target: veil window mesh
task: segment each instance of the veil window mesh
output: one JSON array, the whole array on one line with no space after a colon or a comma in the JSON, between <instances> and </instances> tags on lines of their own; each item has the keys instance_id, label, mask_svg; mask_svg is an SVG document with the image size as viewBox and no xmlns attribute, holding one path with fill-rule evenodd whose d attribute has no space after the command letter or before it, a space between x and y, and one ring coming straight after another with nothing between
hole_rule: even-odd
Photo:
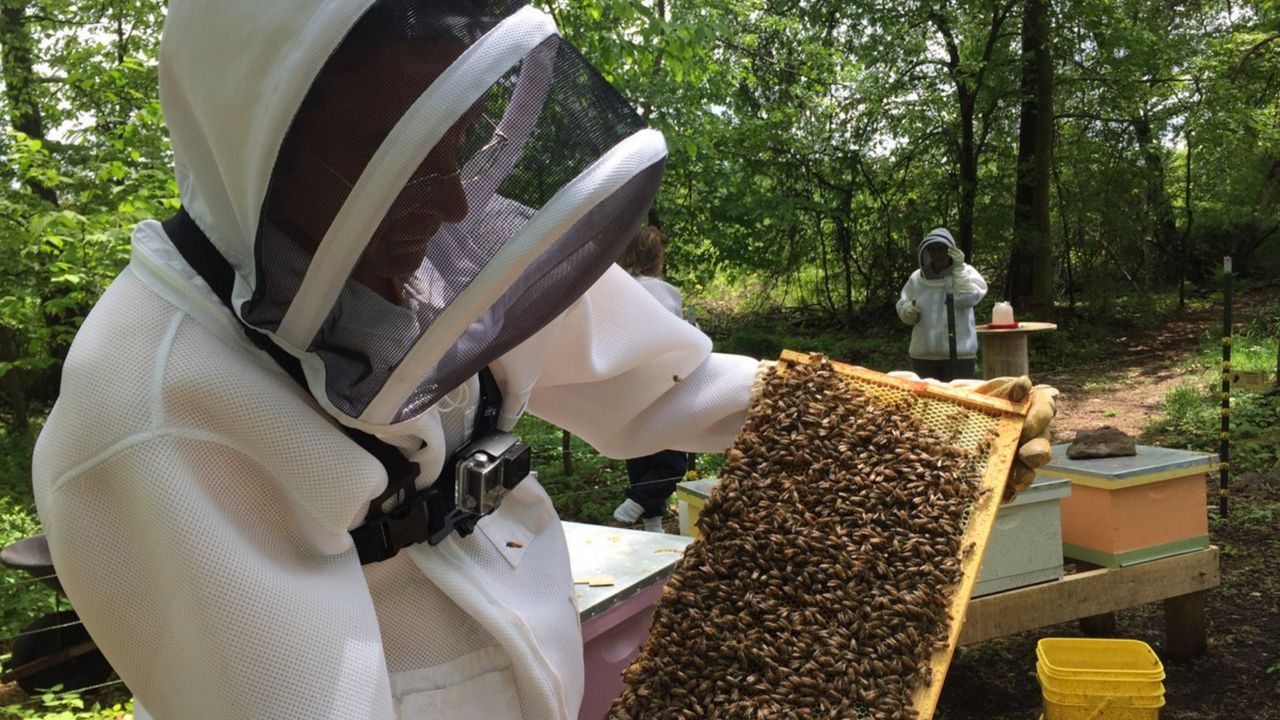
<instances>
[{"instance_id":1,"label":"veil window mesh","mask_svg":"<svg viewBox=\"0 0 1280 720\"><path fill-rule=\"evenodd\" d=\"M631 107L573 47L554 35L540 43L479 97L432 147L421 148L421 162L370 238L335 238L364 249L308 349L324 362L327 399L343 414L359 418L408 352L550 198L644 124ZM398 120L460 53L521 5L513 3L428 3L403 1L375 3L321 70L283 142L267 194L255 250L258 283L241 313L252 326L270 332L278 328L308 270L314 253L366 166ZM416 416L478 370L543 327L585 291L620 253L655 197L662 170L660 161L643 170L583 215L518 274L492 305L476 316L402 404L393 422Z\"/></svg>"}]
</instances>

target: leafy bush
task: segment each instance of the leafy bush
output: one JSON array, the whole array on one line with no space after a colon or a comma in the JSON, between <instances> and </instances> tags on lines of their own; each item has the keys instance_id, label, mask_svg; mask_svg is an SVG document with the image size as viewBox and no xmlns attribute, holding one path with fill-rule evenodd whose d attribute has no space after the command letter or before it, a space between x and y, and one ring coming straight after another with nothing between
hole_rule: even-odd
<instances>
[{"instance_id":1,"label":"leafy bush","mask_svg":"<svg viewBox=\"0 0 1280 720\"><path fill-rule=\"evenodd\" d=\"M30 476L30 460L33 443L29 434L8 434L0 427L0 547L40 532L33 501ZM53 591L21 571L0 568L0 637L12 637L28 623L43 614L57 609L57 598Z\"/></svg>"},{"instance_id":2,"label":"leafy bush","mask_svg":"<svg viewBox=\"0 0 1280 720\"><path fill-rule=\"evenodd\" d=\"M78 692L59 692L55 689L37 698L39 706L34 708L31 704L0 707L7 717L16 720L119 720L133 717L133 699L105 707L97 702L88 705Z\"/></svg>"}]
</instances>

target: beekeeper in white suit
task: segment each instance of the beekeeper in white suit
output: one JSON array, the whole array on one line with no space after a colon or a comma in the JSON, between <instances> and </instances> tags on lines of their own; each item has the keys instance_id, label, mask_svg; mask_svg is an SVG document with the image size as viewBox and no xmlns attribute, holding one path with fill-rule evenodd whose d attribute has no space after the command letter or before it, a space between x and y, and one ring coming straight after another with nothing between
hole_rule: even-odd
<instances>
[{"instance_id":1,"label":"beekeeper in white suit","mask_svg":"<svg viewBox=\"0 0 1280 720\"><path fill-rule=\"evenodd\" d=\"M948 230L940 227L929 231L916 250L919 268L913 272L902 288L896 309L901 321L913 327L909 349L912 371L920 376L946 382L961 378L976 377L977 336L975 329L974 307L985 297L988 287L978 270L965 262L965 256Z\"/></svg>"},{"instance_id":2,"label":"beekeeper in white suit","mask_svg":"<svg viewBox=\"0 0 1280 720\"><path fill-rule=\"evenodd\" d=\"M575 720L583 688L582 646L564 536L547 494L527 471L527 448L506 433L526 409L575 433L609 455L629 457L670 447L707 453L725 448L742 425L759 362L711 353L709 338L668 312L613 262L656 194L665 156L664 141L561 39L548 15L516 3L394 0L170 0L160 62L161 98L171 135L183 211L165 222L143 221L134 232L132 260L88 316L66 360L61 394L35 450L34 479L38 508L62 584L89 631L136 698L139 718L410 718Z\"/></svg>"}]
</instances>

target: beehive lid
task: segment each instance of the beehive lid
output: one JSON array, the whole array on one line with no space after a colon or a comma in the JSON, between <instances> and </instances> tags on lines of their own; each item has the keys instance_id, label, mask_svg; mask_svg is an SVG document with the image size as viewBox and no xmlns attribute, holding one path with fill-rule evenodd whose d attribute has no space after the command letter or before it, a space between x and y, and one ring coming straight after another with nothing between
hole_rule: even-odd
<instances>
[{"instance_id":1,"label":"beehive lid","mask_svg":"<svg viewBox=\"0 0 1280 720\"><path fill-rule=\"evenodd\" d=\"M1074 484L1114 490L1162 481L1199 473L1211 472L1219 466L1217 454L1141 445L1136 446L1137 454L1133 456L1071 460L1067 456L1068 443L1053 446L1053 460L1039 470L1041 474L1068 479Z\"/></svg>"},{"instance_id":2,"label":"beehive lid","mask_svg":"<svg viewBox=\"0 0 1280 720\"><path fill-rule=\"evenodd\" d=\"M1068 479L1049 476L1038 473L1032 485L1018 494L1015 499L1001 506L1002 510L1041 502L1059 499L1069 496L1071 491L1071 483Z\"/></svg>"},{"instance_id":3,"label":"beehive lid","mask_svg":"<svg viewBox=\"0 0 1280 720\"><path fill-rule=\"evenodd\" d=\"M933 716L951 658L954 653L993 525L1001 504L1002 493L1020 441L1027 406L917 380L894 377L861 367L832 362L832 366L877 401L888 403L911 397L917 400L915 414L925 425L951 436L954 446L973 451L989 440L986 462L982 466L981 488L986 492L971 508L961 547L972 544L972 550L962 556L962 578L953 591L946 645L934 653L931 663L933 675L930 682L912 693L912 707L922 719ZM784 350L780 364L810 362L811 355Z\"/></svg>"},{"instance_id":4,"label":"beehive lid","mask_svg":"<svg viewBox=\"0 0 1280 720\"><path fill-rule=\"evenodd\" d=\"M677 496L687 496L687 499L705 500L709 498L712 490L719 482L719 478L705 478L696 480L677 483Z\"/></svg>"},{"instance_id":5,"label":"beehive lid","mask_svg":"<svg viewBox=\"0 0 1280 720\"><path fill-rule=\"evenodd\" d=\"M584 621L603 613L670 575L683 550L694 539L690 537L563 521L562 526L565 533L574 580L580 619Z\"/></svg>"}]
</instances>

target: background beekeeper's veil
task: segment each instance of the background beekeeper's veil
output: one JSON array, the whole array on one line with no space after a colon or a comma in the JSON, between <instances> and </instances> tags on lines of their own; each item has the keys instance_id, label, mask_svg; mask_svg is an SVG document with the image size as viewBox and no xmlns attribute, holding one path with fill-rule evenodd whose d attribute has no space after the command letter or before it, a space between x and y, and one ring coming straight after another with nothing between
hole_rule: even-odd
<instances>
[{"instance_id":1,"label":"background beekeeper's veil","mask_svg":"<svg viewBox=\"0 0 1280 720\"><path fill-rule=\"evenodd\" d=\"M380 2L272 0L240 19L249 40L241 47L266 69L255 75L229 41L225 68L172 68L168 74L216 74L232 96L245 95L223 76L263 86L231 122L250 126L239 145L195 104L235 101L236 97L205 99L197 85L164 95L170 123L188 121L203 127L172 129L184 205L238 272L233 300L243 319L301 359L312 392L327 409L349 424L383 426L413 418L485 365L544 326L591 285L624 248L656 194L666 151L662 140L572 47L559 38L548 15L516 3L392 0ZM178 55L172 33L196 46L220 29L190 24L227 24L216 15L250 3L173 0L166 30L167 55ZM244 145L258 145L274 162L257 167ZM300 18L281 13L285 4Z\"/></svg>"}]
</instances>

